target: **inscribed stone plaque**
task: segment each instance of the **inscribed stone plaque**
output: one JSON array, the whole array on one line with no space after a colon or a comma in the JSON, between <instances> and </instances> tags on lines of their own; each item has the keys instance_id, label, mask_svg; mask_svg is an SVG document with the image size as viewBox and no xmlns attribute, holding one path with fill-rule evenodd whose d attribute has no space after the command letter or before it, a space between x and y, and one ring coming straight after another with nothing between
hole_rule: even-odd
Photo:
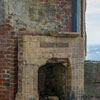
<instances>
[{"instance_id":1,"label":"inscribed stone plaque","mask_svg":"<svg viewBox=\"0 0 100 100\"><path fill-rule=\"evenodd\" d=\"M41 48L52 48L50 47L55 48L53 47L58 48L62 48L69 47L69 43L55 43L45 42L41 42L40 45Z\"/></svg>"}]
</instances>

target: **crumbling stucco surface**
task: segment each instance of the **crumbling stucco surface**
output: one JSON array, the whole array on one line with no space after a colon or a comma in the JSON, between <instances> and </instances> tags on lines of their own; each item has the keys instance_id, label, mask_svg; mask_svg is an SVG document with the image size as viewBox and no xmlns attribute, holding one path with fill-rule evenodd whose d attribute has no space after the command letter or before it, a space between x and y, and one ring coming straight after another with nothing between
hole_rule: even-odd
<instances>
[{"instance_id":1,"label":"crumbling stucco surface","mask_svg":"<svg viewBox=\"0 0 100 100\"><path fill-rule=\"evenodd\" d=\"M14 16L11 21L11 25L18 28L19 27L25 27L28 32L32 32L39 33L39 32L43 33L54 32L67 32L71 31L71 26L72 10L71 12L72 6L72 2L68 1L64 1L64 3L62 0L63 4L62 2L61 4L59 0L49 0L45 1L37 0L8 0L8 1L7 5L9 9L6 9L6 12L9 14L14 14ZM18 20L19 22L20 23L16 23L15 20Z\"/></svg>"}]
</instances>

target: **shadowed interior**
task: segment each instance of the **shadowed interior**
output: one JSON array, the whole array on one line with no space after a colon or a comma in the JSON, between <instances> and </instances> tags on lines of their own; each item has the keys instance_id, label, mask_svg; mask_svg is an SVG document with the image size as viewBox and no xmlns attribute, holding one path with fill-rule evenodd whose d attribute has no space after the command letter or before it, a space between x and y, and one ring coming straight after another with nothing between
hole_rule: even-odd
<instances>
[{"instance_id":1,"label":"shadowed interior","mask_svg":"<svg viewBox=\"0 0 100 100\"><path fill-rule=\"evenodd\" d=\"M67 100L68 100L70 94L67 88L69 88L68 82L68 78L67 71L68 68L66 67L61 63L56 63L54 64L47 64L41 67L40 68L38 72L38 83L39 99L42 100L47 100L51 99L48 97L55 97L60 99L58 100L65 100L67 97Z\"/></svg>"}]
</instances>

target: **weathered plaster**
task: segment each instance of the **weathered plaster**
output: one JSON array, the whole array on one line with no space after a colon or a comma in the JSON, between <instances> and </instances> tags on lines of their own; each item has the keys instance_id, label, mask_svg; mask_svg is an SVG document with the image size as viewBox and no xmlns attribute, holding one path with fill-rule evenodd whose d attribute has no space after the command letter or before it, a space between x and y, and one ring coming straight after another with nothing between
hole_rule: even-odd
<instances>
[{"instance_id":1,"label":"weathered plaster","mask_svg":"<svg viewBox=\"0 0 100 100\"><path fill-rule=\"evenodd\" d=\"M0 25L6 23L4 22L5 18L5 9L4 0L0 0Z\"/></svg>"},{"instance_id":2,"label":"weathered plaster","mask_svg":"<svg viewBox=\"0 0 100 100\"><path fill-rule=\"evenodd\" d=\"M72 8L71 2L67 1L51 0L49 0L45 2L38 0L8 0L9 4L8 2L8 14L12 14L16 15L12 18L11 23L11 25L18 28L20 26L21 28L21 26L25 27L28 32L32 32L37 33L42 32L40 33L57 32L64 32L69 31L67 32L71 31L71 6ZM14 21L16 20L20 21L17 23ZM69 29L66 28L68 27Z\"/></svg>"}]
</instances>

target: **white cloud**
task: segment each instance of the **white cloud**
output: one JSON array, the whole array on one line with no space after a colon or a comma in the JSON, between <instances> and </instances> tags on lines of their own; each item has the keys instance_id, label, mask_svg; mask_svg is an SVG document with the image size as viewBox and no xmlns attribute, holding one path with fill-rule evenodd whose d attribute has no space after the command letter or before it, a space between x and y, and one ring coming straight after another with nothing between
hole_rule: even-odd
<instances>
[{"instance_id":1,"label":"white cloud","mask_svg":"<svg viewBox=\"0 0 100 100\"><path fill-rule=\"evenodd\" d=\"M87 0L87 14L86 18L87 20L86 21L87 35L88 36L87 40L88 44L100 44L100 0Z\"/></svg>"},{"instance_id":2,"label":"white cloud","mask_svg":"<svg viewBox=\"0 0 100 100\"><path fill-rule=\"evenodd\" d=\"M87 0L87 14L94 14L92 13L96 14L100 14L100 0Z\"/></svg>"}]
</instances>

